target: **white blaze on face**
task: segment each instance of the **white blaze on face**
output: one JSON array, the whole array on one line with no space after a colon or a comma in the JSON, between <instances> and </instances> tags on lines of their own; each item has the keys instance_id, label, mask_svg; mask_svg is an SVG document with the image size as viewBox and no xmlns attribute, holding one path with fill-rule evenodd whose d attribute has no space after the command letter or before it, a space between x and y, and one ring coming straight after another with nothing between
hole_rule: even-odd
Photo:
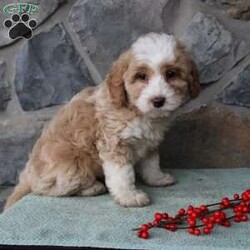
<instances>
[{"instance_id":1,"label":"white blaze on face","mask_svg":"<svg viewBox=\"0 0 250 250\"><path fill-rule=\"evenodd\" d=\"M140 38L133 44L132 49L134 55L136 60L147 64L154 72L153 76L149 80L148 84L142 91L137 101L136 105L143 113L147 113L151 111L163 113L163 112L172 111L178 107L181 102L181 98L176 95L174 88L172 88L170 84L166 83L166 82L160 71L160 67L163 62L173 62L175 58L174 51L176 46L176 42L173 36L168 35L164 34L159 34L152 33ZM165 104L160 108L154 108L152 104L152 99L156 97L164 97L166 100Z\"/></svg>"},{"instance_id":2,"label":"white blaze on face","mask_svg":"<svg viewBox=\"0 0 250 250\"><path fill-rule=\"evenodd\" d=\"M148 64L151 68L155 70L159 70L159 65L166 60L170 62L174 60L175 59L174 50L176 46L176 41L173 36L164 34L149 33L149 34L138 39L132 46L132 50L135 57L137 61L142 61Z\"/></svg>"},{"instance_id":3,"label":"white blaze on face","mask_svg":"<svg viewBox=\"0 0 250 250\"><path fill-rule=\"evenodd\" d=\"M147 113L153 110L156 112L163 112L172 111L176 109L181 103L182 99L178 96L177 96L174 90L170 85L169 83L168 85L160 74L155 74L149 81L147 86L143 89L137 101L136 105L143 113ZM164 97L166 100L164 105L160 108L155 108L152 103L152 99L156 97Z\"/></svg>"}]
</instances>

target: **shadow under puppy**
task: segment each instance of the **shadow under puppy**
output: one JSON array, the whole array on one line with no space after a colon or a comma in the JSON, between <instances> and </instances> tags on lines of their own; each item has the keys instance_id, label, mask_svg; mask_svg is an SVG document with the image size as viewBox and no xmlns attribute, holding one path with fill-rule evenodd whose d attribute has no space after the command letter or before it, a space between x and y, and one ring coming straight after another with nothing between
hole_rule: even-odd
<instances>
[{"instance_id":1,"label":"shadow under puppy","mask_svg":"<svg viewBox=\"0 0 250 250\"><path fill-rule=\"evenodd\" d=\"M22 197L31 192L35 194L49 196L68 196L72 195L87 196L95 195L106 192L106 187L100 180L105 177L106 186L116 202L123 206L144 206L150 203L149 195L135 188L135 170L139 172L145 183L154 186L162 186L174 183L174 179L170 174L162 172L159 165L158 145L163 140L167 121L171 113L190 98L198 95L200 88L197 71L194 63L189 57L184 48L172 35L150 33L139 38L130 49L123 53L113 65L111 70L102 84L96 87L87 88L75 95L69 103L61 109L41 135L34 147L25 168L20 175L20 180L13 193L8 199L5 209L11 206Z\"/></svg>"}]
</instances>

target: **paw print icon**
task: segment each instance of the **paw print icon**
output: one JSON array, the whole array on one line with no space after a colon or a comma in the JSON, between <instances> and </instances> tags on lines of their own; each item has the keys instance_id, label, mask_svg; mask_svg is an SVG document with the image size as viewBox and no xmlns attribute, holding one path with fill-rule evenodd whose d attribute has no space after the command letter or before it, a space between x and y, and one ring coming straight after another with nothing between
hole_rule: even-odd
<instances>
[{"instance_id":1,"label":"paw print icon","mask_svg":"<svg viewBox=\"0 0 250 250\"><path fill-rule=\"evenodd\" d=\"M30 18L28 14L25 13L20 16L19 14L13 14L11 18L12 19L7 19L4 21L4 25L8 30L9 28L9 37L12 39L16 39L21 37L27 39L31 38L33 34L33 31L32 31L37 25L37 21L33 19L30 20Z\"/></svg>"}]
</instances>

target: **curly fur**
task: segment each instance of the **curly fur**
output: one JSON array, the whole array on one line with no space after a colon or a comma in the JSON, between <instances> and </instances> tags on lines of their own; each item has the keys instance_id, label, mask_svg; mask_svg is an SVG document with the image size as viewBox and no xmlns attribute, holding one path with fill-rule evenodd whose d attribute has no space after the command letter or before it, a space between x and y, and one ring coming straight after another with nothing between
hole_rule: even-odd
<instances>
[{"instance_id":1,"label":"curly fur","mask_svg":"<svg viewBox=\"0 0 250 250\"><path fill-rule=\"evenodd\" d=\"M87 88L79 93L65 106L59 112L45 129L33 148L25 168L21 174L19 183L8 200L5 209L9 207L23 196L31 192L36 194L49 196L96 195L106 191L106 186L116 202L123 206L143 206L149 204L150 200L147 194L135 188L135 168L141 175L144 181L150 185L157 186L172 184L174 180L170 175L161 171L159 164L159 157L157 147L163 138L167 120L172 111L179 107L189 96L194 97L199 93L199 83L195 65L189 57L183 47L170 35L151 33L138 39L128 51L124 52L113 65L111 70L106 79L100 86ZM165 104L159 108L153 107L152 100L161 94L166 100ZM164 79L165 71L170 68L175 70L177 76L168 80ZM138 74L146 74L146 80L139 79Z\"/></svg>"}]
</instances>

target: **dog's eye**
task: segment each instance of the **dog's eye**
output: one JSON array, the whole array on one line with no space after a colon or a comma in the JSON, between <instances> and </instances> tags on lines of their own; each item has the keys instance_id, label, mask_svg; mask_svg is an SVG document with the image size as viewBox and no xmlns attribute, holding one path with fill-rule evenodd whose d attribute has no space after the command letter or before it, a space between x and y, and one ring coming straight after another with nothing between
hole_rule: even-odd
<instances>
[{"instance_id":1,"label":"dog's eye","mask_svg":"<svg viewBox=\"0 0 250 250\"><path fill-rule=\"evenodd\" d=\"M167 70L165 74L166 78L167 79L171 79L175 77L176 73L172 70L168 70L168 72Z\"/></svg>"},{"instance_id":2,"label":"dog's eye","mask_svg":"<svg viewBox=\"0 0 250 250\"><path fill-rule=\"evenodd\" d=\"M147 75L144 73L137 73L135 78L141 81L147 81L148 79Z\"/></svg>"}]
</instances>

